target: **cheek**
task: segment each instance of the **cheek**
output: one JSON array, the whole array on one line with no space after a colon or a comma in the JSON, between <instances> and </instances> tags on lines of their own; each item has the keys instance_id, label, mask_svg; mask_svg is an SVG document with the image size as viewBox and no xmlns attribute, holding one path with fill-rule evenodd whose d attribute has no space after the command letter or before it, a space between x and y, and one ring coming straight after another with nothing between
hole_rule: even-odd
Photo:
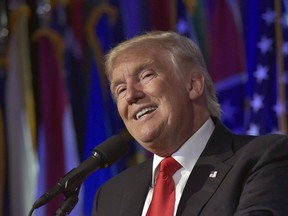
<instances>
[{"instance_id":1,"label":"cheek","mask_svg":"<svg viewBox=\"0 0 288 216\"><path fill-rule=\"evenodd\" d=\"M124 104L118 101L117 104L117 106L118 112L121 118L124 119L125 115L125 106L123 105Z\"/></svg>"}]
</instances>

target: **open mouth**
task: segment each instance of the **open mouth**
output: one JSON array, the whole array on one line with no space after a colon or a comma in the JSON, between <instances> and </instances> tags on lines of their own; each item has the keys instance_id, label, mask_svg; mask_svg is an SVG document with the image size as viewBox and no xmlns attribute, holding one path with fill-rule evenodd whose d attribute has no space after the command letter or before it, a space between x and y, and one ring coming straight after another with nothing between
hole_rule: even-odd
<instances>
[{"instance_id":1,"label":"open mouth","mask_svg":"<svg viewBox=\"0 0 288 216\"><path fill-rule=\"evenodd\" d=\"M136 116L136 120L138 120L147 115L151 113L157 109L157 107L146 107L148 108L144 108L138 112L137 111L135 118Z\"/></svg>"}]
</instances>

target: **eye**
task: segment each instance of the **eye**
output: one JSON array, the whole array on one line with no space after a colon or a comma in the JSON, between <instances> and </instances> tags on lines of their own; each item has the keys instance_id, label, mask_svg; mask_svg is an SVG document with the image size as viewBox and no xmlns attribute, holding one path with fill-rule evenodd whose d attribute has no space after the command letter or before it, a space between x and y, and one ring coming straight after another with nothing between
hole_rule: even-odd
<instances>
[{"instance_id":1,"label":"eye","mask_svg":"<svg viewBox=\"0 0 288 216\"><path fill-rule=\"evenodd\" d=\"M117 86L114 92L114 94L116 98L123 97L125 95L126 89L127 89L125 85L121 85Z\"/></svg>"},{"instance_id":2,"label":"eye","mask_svg":"<svg viewBox=\"0 0 288 216\"><path fill-rule=\"evenodd\" d=\"M154 71L150 70L147 70L143 72L140 76L140 81L144 83L147 83L155 77L156 77L156 73Z\"/></svg>"}]
</instances>

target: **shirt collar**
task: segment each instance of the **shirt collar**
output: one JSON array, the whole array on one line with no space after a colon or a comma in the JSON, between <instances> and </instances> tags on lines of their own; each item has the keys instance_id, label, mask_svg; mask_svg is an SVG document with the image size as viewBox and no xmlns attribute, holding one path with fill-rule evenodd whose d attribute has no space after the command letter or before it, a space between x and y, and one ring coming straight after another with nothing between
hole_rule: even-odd
<instances>
[{"instance_id":1,"label":"shirt collar","mask_svg":"<svg viewBox=\"0 0 288 216\"><path fill-rule=\"evenodd\" d=\"M181 164L183 168L190 172L191 172L193 168L204 149L209 139L212 134L215 127L214 123L210 117L201 127L201 128L192 135L176 152L172 154L172 157L176 160ZM152 180L152 186L154 181L154 180L157 175L158 166L160 163L164 158L154 154L153 159Z\"/></svg>"}]
</instances>

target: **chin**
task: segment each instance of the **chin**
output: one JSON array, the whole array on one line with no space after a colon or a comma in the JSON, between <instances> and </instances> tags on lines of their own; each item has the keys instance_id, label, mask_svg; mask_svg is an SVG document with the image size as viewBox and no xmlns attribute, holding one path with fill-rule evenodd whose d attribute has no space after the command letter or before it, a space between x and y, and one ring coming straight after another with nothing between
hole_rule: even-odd
<instances>
[{"instance_id":1,"label":"chin","mask_svg":"<svg viewBox=\"0 0 288 216\"><path fill-rule=\"evenodd\" d=\"M155 143L159 137L159 133L154 132L156 131L150 130L148 131L142 132L141 134L137 134L139 135L137 136L142 143L149 143L149 145L153 145L153 143Z\"/></svg>"},{"instance_id":2,"label":"chin","mask_svg":"<svg viewBox=\"0 0 288 216\"><path fill-rule=\"evenodd\" d=\"M147 150L150 151L154 149L157 145L157 143L155 139L156 138L154 138L150 136L136 136L135 138L139 144Z\"/></svg>"}]
</instances>

